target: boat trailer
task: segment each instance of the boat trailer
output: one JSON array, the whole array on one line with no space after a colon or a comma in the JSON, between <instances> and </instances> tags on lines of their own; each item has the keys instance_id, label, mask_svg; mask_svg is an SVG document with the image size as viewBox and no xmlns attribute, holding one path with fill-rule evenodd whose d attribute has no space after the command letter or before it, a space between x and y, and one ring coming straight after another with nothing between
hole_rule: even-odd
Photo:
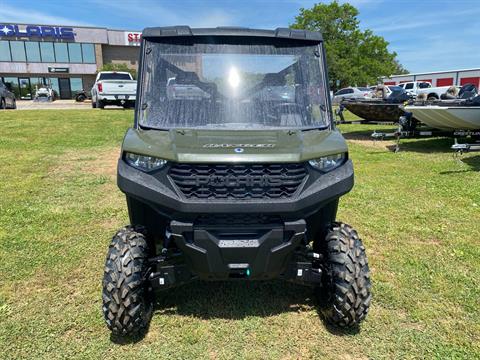
<instances>
[{"instance_id":1,"label":"boat trailer","mask_svg":"<svg viewBox=\"0 0 480 360\"><path fill-rule=\"evenodd\" d=\"M385 132L378 132L374 131L371 135L374 141L379 140L383 140L389 138L396 138L396 146L394 152L400 152L400 142L401 138L435 137L454 137L454 143L450 148L455 151L455 153L460 155L467 152L480 151L480 130L476 131L471 131L459 130L451 131L428 128L419 128L411 126L411 114L408 114L399 118L398 127L395 131L387 133ZM479 139L473 143L459 143L457 139L469 137L468 136Z\"/></svg>"}]
</instances>

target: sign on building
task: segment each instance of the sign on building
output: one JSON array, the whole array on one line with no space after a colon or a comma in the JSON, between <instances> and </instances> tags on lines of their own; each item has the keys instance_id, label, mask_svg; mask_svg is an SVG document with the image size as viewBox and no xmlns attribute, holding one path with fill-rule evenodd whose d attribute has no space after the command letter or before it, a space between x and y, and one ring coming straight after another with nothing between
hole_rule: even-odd
<instances>
[{"instance_id":1,"label":"sign on building","mask_svg":"<svg viewBox=\"0 0 480 360\"><path fill-rule=\"evenodd\" d=\"M141 32L124 32L125 44L125 45L132 46L140 46L141 40Z\"/></svg>"}]
</instances>

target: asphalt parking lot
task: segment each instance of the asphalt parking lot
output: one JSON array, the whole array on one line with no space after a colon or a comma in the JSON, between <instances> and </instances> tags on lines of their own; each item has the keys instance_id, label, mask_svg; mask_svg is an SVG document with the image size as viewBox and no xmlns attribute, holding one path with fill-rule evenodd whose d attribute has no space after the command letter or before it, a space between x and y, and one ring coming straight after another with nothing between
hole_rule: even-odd
<instances>
[{"instance_id":1,"label":"asphalt parking lot","mask_svg":"<svg viewBox=\"0 0 480 360\"><path fill-rule=\"evenodd\" d=\"M51 102L42 102L30 100L17 100L17 110L40 110L59 109L63 110L68 109L91 109L91 101L80 102L76 102L75 100L58 100Z\"/></svg>"}]
</instances>

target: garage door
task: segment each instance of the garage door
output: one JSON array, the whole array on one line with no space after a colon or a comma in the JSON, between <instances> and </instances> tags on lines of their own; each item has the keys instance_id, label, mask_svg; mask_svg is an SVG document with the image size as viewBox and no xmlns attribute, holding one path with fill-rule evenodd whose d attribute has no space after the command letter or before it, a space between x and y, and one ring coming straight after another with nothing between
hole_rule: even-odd
<instances>
[{"instance_id":1,"label":"garage door","mask_svg":"<svg viewBox=\"0 0 480 360\"><path fill-rule=\"evenodd\" d=\"M474 84L478 89L480 81L480 77L464 77L466 78L461 78L460 83L460 85L464 85L470 83Z\"/></svg>"},{"instance_id":2,"label":"garage door","mask_svg":"<svg viewBox=\"0 0 480 360\"><path fill-rule=\"evenodd\" d=\"M438 87L445 86L449 86L453 85L453 78L440 78L436 80L436 86Z\"/></svg>"}]
</instances>

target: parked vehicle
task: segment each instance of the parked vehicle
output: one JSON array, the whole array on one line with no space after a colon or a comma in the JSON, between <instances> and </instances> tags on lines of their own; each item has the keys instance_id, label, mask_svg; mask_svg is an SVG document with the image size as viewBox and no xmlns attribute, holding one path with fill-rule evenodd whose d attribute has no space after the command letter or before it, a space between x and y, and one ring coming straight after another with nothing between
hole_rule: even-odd
<instances>
[{"instance_id":1,"label":"parked vehicle","mask_svg":"<svg viewBox=\"0 0 480 360\"><path fill-rule=\"evenodd\" d=\"M122 106L126 108L134 106L136 98L136 91L137 83L129 72L125 72L103 71L98 73L95 83L91 90L92 102L92 108L103 108L107 105L113 105Z\"/></svg>"},{"instance_id":2,"label":"parked vehicle","mask_svg":"<svg viewBox=\"0 0 480 360\"><path fill-rule=\"evenodd\" d=\"M397 86L404 88L409 94L416 96L423 95L428 100L432 101L433 100L437 100L441 98L442 94L445 94L450 87L451 86L432 87L431 83L427 82L422 82L415 81L403 83Z\"/></svg>"},{"instance_id":3,"label":"parked vehicle","mask_svg":"<svg viewBox=\"0 0 480 360\"><path fill-rule=\"evenodd\" d=\"M273 31L238 28L193 29L186 26L161 28L148 28L143 31L139 70L139 100L143 106L136 109L134 126L125 135L118 164L117 184L126 197L131 225L122 229L114 236L107 254L103 284L103 310L107 326L114 334L129 335L145 330L153 314L154 290L165 290L192 280L262 280L280 278L312 286L326 318L339 327L357 326L367 315L371 297L369 269L364 247L356 231L351 226L335 221L339 198L353 188L353 167L344 138L334 125L328 98L328 88L323 40L320 33L282 28ZM169 78L189 77L189 83L207 92L209 96L174 98L167 96ZM274 96L265 96L268 88L288 86L288 91L273 90ZM197 76L185 74L194 70Z\"/></svg>"},{"instance_id":4,"label":"parked vehicle","mask_svg":"<svg viewBox=\"0 0 480 360\"><path fill-rule=\"evenodd\" d=\"M90 97L87 92L83 89L76 93L75 98L76 102L83 102L89 98L91 98Z\"/></svg>"},{"instance_id":5,"label":"parked vehicle","mask_svg":"<svg viewBox=\"0 0 480 360\"><path fill-rule=\"evenodd\" d=\"M338 91L334 94L333 100L333 104L339 104L342 100L349 99L371 98L372 96L372 91L370 88L364 87L347 87L349 88L344 88Z\"/></svg>"},{"instance_id":6,"label":"parked vehicle","mask_svg":"<svg viewBox=\"0 0 480 360\"><path fill-rule=\"evenodd\" d=\"M0 82L0 109L5 109L9 108L12 109L16 109L16 100L11 88L10 84L6 84L1 81Z\"/></svg>"},{"instance_id":7,"label":"parked vehicle","mask_svg":"<svg viewBox=\"0 0 480 360\"><path fill-rule=\"evenodd\" d=\"M51 101L49 102L56 100L56 96L55 92L52 88L47 85L44 85L38 88L36 87L34 96L33 100L36 101L41 101L45 102L46 101Z\"/></svg>"}]
</instances>

